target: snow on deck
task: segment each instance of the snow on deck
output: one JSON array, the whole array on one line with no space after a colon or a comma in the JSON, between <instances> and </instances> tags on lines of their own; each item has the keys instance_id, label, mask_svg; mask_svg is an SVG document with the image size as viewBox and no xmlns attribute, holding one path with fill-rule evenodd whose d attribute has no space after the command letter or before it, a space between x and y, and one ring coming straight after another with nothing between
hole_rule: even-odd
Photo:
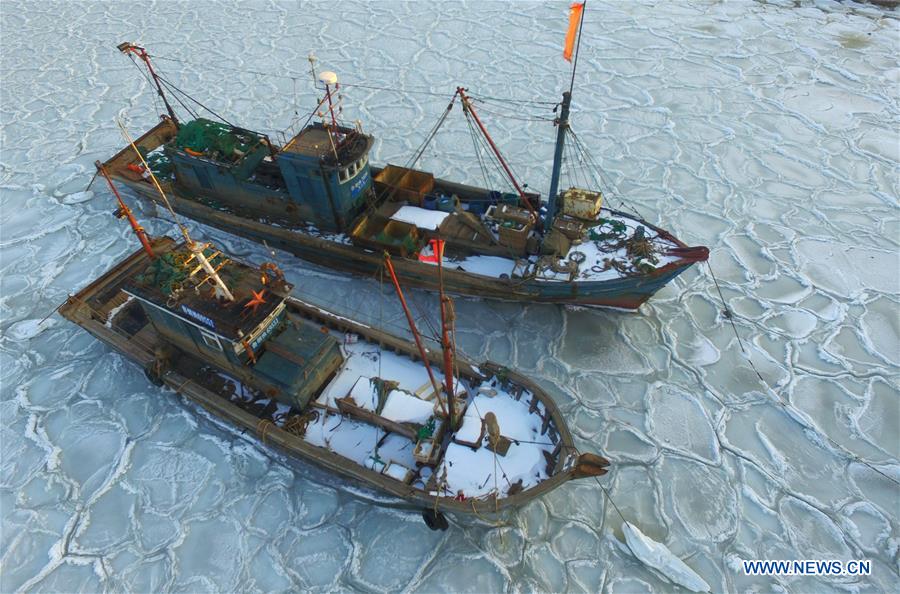
<instances>
[{"instance_id":1,"label":"snow on deck","mask_svg":"<svg viewBox=\"0 0 900 594\"><path fill-rule=\"evenodd\" d=\"M622 273L612 267L605 270L604 259L612 259L624 262L630 262L627 251L624 247L614 251L606 251L601 248L601 242L588 239L577 245L572 245L565 257L560 261L567 262L573 257L580 259L576 254L584 255L584 261L579 264L576 280L593 281L613 280L623 277ZM673 242L661 238L651 229L644 225L645 232L657 251L655 255L658 262L654 265L651 261L643 260L656 269L678 260L679 256L669 256L665 254L668 250L678 246ZM627 226L623 237L631 237L641 223L634 219L601 212L603 218L620 222ZM544 280L568 280L568 275L550 277L546 275Z\"/></svg>"},{"instance_id":2,"label":"snow on deck","mask_svg":"<svg viewBox=\"0 0 900 594\"><path fill-rule=\"evenodd\" d=\"M474 255L464 259L447 263L446 265L450 266L472 273L490 277L499 278L503 275L511 275L515 264L515 260L503 257L480 255Z\"/></svg>"},{"instance_id":3,"label":"snow on deck","mask_svg":"<svg viewBox=\"0 0 900 594\"><path fill-rule=\"evenodd\" d=\"M309 423L303 439L309 443L326 448L362 466L365 465L365 461L374 450L383 433L378 427L335 414L320 414L318 419L314 422Z\"/></svg>"},{"instance_id":4,"label":"snow on deck","mask_svg":"<svg viewBox=\"0 0 900 594\"><path fill-rule=\"evenodd\" d=\"M419 228L431 230L437 230L446 217L450 215L448 212L426 209L414 206L405 205L392 215L390 219L412 224Z\"/></svg>"},{"instance_id":5,"label":"snow on deck","mask_svg":"<svg viewBox=\"0 0 900 594\"><path fill-rule=\"evenodd\" d=\"M520 278L534 274L537 281L569 282L571 275L567 272L557 272L548 268L535 271L537 259L534 255L527 260L521 260L499 256L475 255L456 260L445 260L445 266L456 269L493 278L515 277ZM574 282L593 282L619 279L626 275L615 268L605 264L604 259L616 260L626 263L631 262L625 247L611 251L602 249L602 242L591 240L586 235L583 241L577 245L572 245L566 255L558 261L565 266L570 262L570 258L583 259L578 265L578 269L574 278ZM648 237L656 249L657 264L644 260L648 265L659 268L676 261L680 257L665 255L668 250L678 246L674 242L661 238L651 229L643 225ZM638 226L642 225L638 220L625 216L615 215L607 211L602 211L598 218L623 223L626 228L623 234L623 238L631 237ZM524 266L517 266L517 262L524 262ZM423 210L417 207L402 207ZM427 262L435 266L437 262Z\"/></svg>"},{"instance_id":6,"label":"snow on deck","mask_svg":"<svg viewBox=\"0 0 900 594\"><path fill-rule=\"evenodd\" d=\"M476 441L481 430L481 419L489 412L494 412L502 435L514 441L505 456L496 455L486 447L488 436L483 437L481 448L474 450L467 446L455 443L450 444L436 473L440 478L446 469L445 492L452 495L462 492L466 498L485 496L497 490L504 495L511 486L521 480L524 489L535 486L547 477L544 451L552 452L555 446L546 435L541 435L542 419L539 412L529 413L530 393L526 391L518 401L507 391L494 385L497 395L492 397L480 392L471 402L456 437L469 442Z\"/></svg>"},{"instance_id":7,"label":"snow on deck","mask_svg":"<svg viewBox=\"0 0 900 594\"><path fill-rule=\"evenodd\" d=\"M361 341L357 343L341 345L346 360L339 372L318 398L317 403L336 408L335 399L347 396L360 378L378 378L398 382L398 388L407 392L415 393L423 386L431 384L426 370L422 364L402 355L381 349L376 345ZM443 375L436 367L433 371L436 379L439 383L443 382Z\"/></svg>"},{"instance_id":8,"label":"snow on deck","mask_svg":"<svg viewBox=\"0 0 900 594\"><path fill-rule=\"evenodd\" d=\"M399 423L412 423L425 424L434 414L434 404L430 402L420 399L406 392L399 390L392 390L388 395L384 406L381 415L386 418Z\"/></svg>"},{"instance_id":9,"label":"snow on deck","mask_svg":"<svg viewBox=\"0 0 900 594\"><path fill-rule=\"evenodd\" d=\"M438 486L443 494L453 496L461 492L468 498L488 495L497 490L503 496L512 485L520 482L525 490L547 478L544 451L553 451L555 446L546 435L541 435L543 406L539 404L535 412L528 411L533 394L525 390L518 400L495 378L479 386L469 404L457 437L471 443L476 443L481 432L481 419L490 411L497 417L501 435L513 441L505 456L496 456L486 447L487 437L483 439L478 450L450 441L435 474L441 478L446 469L446 482ZM359 342L342 346L346 361L316 402L334 408L335 400L349 395L361 407L374 411L377 406L377 393L373 377L400 384L388 394L381 416L399 422L426 424L434 414L434 402L422 400L414 394L430 381L423 364L400 354L383 350L374 344ZM419 472L413 453L416 444L412 440L340 414L322 412L317 420L308 426L304 439L308 442L328 449L362 466L381 470L391 461ZM421 489L431 472L429 468L415 482ZM435 369L438 382L443 379Z\"/></svg>"}]
</instances>

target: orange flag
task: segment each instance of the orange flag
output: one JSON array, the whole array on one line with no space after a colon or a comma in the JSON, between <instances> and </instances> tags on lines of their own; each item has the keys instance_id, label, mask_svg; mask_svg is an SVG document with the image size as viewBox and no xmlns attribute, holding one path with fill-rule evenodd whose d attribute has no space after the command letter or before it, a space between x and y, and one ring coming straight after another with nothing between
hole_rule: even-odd
<instances>
[{"instance_id":1,"label":"orange flag","mask_svg":"<svg viewBox=\"0 0 900 594\"><path fill-rule=\"evenodd\" d=\"M419 254L418 261L436 263L443 260L444 242L445 241L438 239L431 240L429 245L431 253L428 253L424 250Z\"/></svg>"},{"instance_id":2,"label":"orange flag","mask_svg":"<svg viewBox=\"0 0 900 594\"><path fill-rule=\"evenodd\" d=\"M569 23L568 31L566 35L563 55L564 59L571 62L577 34L582 14L584 7L584 3L574 3L570 6Z\"/></svg>"}]
</instances>

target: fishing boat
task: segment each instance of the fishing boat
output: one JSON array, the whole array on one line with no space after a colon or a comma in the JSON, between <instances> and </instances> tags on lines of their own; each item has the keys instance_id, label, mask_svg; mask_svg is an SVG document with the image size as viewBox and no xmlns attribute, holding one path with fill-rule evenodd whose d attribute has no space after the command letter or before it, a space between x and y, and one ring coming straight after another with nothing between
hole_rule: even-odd
<instances>
[{"instance_id":1,"label":"fishing boat","mask_svg":"<svg viewBox=\"0 0 900 594\"><path fill-rule=\"evenodd\" d=\"M335 72L311 70L324 94L300 132L279 145L262 133L197 116L182 122L168 98L170 91L183 106L195 100L159 74L145 48L124 42L118 48L136 62L141 60L167 110L159 123L136 140L149 165L145 168L127 147L102 164L112 176L152 203L158 200L148 180L148 167L162 182L177 212L208 225L285 250L323 267L369 276L380 267L384 249L392 253L402 283L436 291L438 282L435 258L428 248L434 238L446 243L446 291L457 295L506 300L604 306L633 310L693 264L708 259L708 248L687 246L669 232L634 215L607 207L602 191L580 187L559 188L565 155L576 151L587 164L595 163L568 123L578 54L575 48L571 85L558 106L556 142L547 203L518 179L490 135L475 106L478 98L459 86L422 145L404 165L375 166L368 161L374 139L358 122L352 127L341 122L341 85ZM503 178L501 187L478 187L440 178L414 167L458 102L480 151L474 158L490 161ZM573 6L565 55L570 62L575 37L579 40L584 11Z\"/></svg>"},{"instance_id":2,"label":"fishing boat","mask_svg":"<svg viewBox=\"0 0 900 594\"><path fill-rule=\"evenodd\" d=\"M166 386L237 427L253 432L266 444L417 506L431 529L447 529L445 513L493 515L524 504L573 479L604 475L609 461L595 454L578 452L560 410L544 390L519 373L490 362L476 364L452 351L446 324L441 348L428 349L416 330L388 254L384 260L410 322L414 343L290 296L291 286L274 263L252 266L234 259L208 243L197 242L181 225L182 240L149 237L117 191L110 175L100 167L119 203L118 213L129 221L142 246L69 299L58 309L62 315L140 366L153 383ZM449 305L449 298L442 297L442 314Z\"/></svg>"}]
</instances>

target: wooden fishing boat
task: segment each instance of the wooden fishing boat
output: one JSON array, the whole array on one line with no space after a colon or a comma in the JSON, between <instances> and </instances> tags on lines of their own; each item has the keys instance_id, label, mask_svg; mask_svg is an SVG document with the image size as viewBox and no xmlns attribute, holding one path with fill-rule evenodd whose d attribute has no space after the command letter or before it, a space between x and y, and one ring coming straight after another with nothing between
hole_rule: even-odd
<instances>
[{"instance_id":1,"label":"wooden fishing boat","mask_svg":"<svg viewBox=\"0 0 900 594\"><path fill-rule=\"evenodd\" d=\"M457 356L453 424L449 420L444 393L437 392L413 343L319 308L288 295L290 288L272 267L255 268L232 260L207 245L192 248L165 236L147 244L73 296L60 309L61 314L139 365L155 383L165 385L235 426L257 433L262 441L347 478L351 478L431 511L425 514L430 527L446 526L438 512L492 514L524 504L577 477L601 475L607 462L600 457L577 452L564 418L551 398L534 383L514 371L489 363L474 364ZM208 296L216 286L194 255L203 254L234 299ZM440 350L426 351L432 365L440 365Z\"/></svg>"},{"instance_id":2,"label":"wooden fishing boat","mask_svg":"<svg viewBox=\"0 0 900 594\"><path fill-rule=\"evenodd\" d=\"M167 98L167 88L184 104L193 100L157 73L145 49L126 42L118 47L124 54L143 61L169 114L136 141L149 162L146 166L129 150L121 151L103 164L113 178L129 186L139 197L154 202L159 200L147 179L150 168L161 181L177 212L203 223L283 249L316 264L346 272L370 276L380 265L383 250L391 251L402 283L436 291L438 282L435 260L428 247L434 238L446 242L445 289L459 295L526 302L547 302L634 309L693 264L707 260L708 248L687 246L670 233L634 215L606 207L601 191L573 187L560 191L560 178L567 139L571 151L586 151L569 126L571 86L559 105L556 146L547 204L516 178L475 111L477 97L458 87L445 113L407 164L376 167L368 162L373 136L338 122L340 85L334 72L323 72L317 77L325 94L300 132L279 147L265 134L197 117L182 123ZM476 187L438 178L414 166L458 99L474 138L491 160L503 177L498 188Z\"/></svg>"}]
</instances>

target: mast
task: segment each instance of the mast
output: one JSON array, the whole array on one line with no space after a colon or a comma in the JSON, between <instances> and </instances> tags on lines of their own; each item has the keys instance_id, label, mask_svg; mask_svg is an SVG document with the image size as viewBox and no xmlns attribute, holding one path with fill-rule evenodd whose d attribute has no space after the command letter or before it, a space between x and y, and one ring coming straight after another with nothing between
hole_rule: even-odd
<instances>
[{"instance_id":1,"label":"mast","mask_svg":"<svg viewBox=\"0 0 900 594\"><path fill-rule=\"evenodd\" d=\"M523 202L530 212L535 222L539 222L537 213L533 207L515 178L511 170L502 156L474 109L470 101L462 87L458 87L457 91L462 101L464 110L472 115L475 122L480 130L521 198Z\"/></svg>"},{"instance_id":2,"label":"mast","mask_svg":"<svg viewBox=\"0 0 900 594\"><path fill-rule=\"evenodd\" d=\"M577 42L575 46L575 52L569 91L564 92L559 117L555 122L558 127L548 201L546 220L548 225L555 216L557 207L557 198L562 159L565 142L565 137L569 128L569 117L572 93L574 84L581 38L581 33L586 5L586 0L580 5L580 15L577 25ZM568 59L569 46L564 53L564 57ZM572 7L573 11L578 5L573 3ZM575 24L570 21L570 29Z\"/></svg>"},{"instance_id":3,"label":"mast","mask_svg":"<svg viewBox=\"0 0 900 594\"><path fill-rule=\"evenodd\" d=\"M557 134L548 200L548 206L546 216L546 221L548 226L555 216L557 207L557 196L565 139L569 125L568 121L571 101L571 91L565 91L563 95L561 106L560 116L556 122L558 127Z\"/></svg>"},{"instance_id":4,"label":"mast","mask_svg":"<svg viewBox=\"0 0 900 594\"><path fill-rule=\"evenodd\" d=\"M445 382L449 412L448 417L451 431L455 429L454 410L453 358L455 354L449 337L450 309L452 302L444 293L443 272L442 262L443 258L444 243L441 239L435 242L438 260L439 282L439 289L442 335L442 349L444 368Z\"/></svg>"},{"instance_id":5,"label":"mast","mask_svg":"<svg viewBox=\"0 0 900 594\"><path fill-rule=\"evenodd\" d=\"M99 160L95 162L95 166L100 174L105 178L119 205L119 209L116 214L121 217L127 218L135 234L138 238L144 250L152 261L156 256L150 245L149 238L146 232L136 219L131 210L124 201L114 185L110 176L103 164Z\"/></svg>"},{"instance_id":6,"label":"mast","mask_svg":"<svg viewBox=\"0 0 900 594\"><path fill-rule=\"evenodd\" d=\"M135 54L145 63L150 74L157 88L157 91L163 102L171 119L176 126L180 126L179 121L162 87L158 76L153 67L149 56L144 48L128 42L125 42L116 47L124 54Z\"/></svg>"},{"instance_id":7,"label":"mast","mask_svg":"<svg viewBox=\"0 0 900 594\"><path fill-rule=\"evenodd\" d=\"M384 256L384 261L391 277L395 289L407 319L411 331L435 393L435 395L442 407L445 407L444 403L440 396L441 389L434 375L425 349L422 343L414 321L405 299L392 263L389 253L385 251ZM448 410L448 419L452 412Z\"/></svg>"},{"instance_id":8,"label":"mast","mask_svg":"<svg viewBox=\"0 0 900 594\"><path fill-rule=\"evenodd\" d=\"M337 74L330 71L322 71L319 76L319 81L325 85L326 96L331 122L330 126L326 125L329 129L329 135L336 162L338 159L338 154L335 146L340 144L339 129L334 110L331 88L333 84L337 90L339 86Z\"/></svg>"}]
</instances>

